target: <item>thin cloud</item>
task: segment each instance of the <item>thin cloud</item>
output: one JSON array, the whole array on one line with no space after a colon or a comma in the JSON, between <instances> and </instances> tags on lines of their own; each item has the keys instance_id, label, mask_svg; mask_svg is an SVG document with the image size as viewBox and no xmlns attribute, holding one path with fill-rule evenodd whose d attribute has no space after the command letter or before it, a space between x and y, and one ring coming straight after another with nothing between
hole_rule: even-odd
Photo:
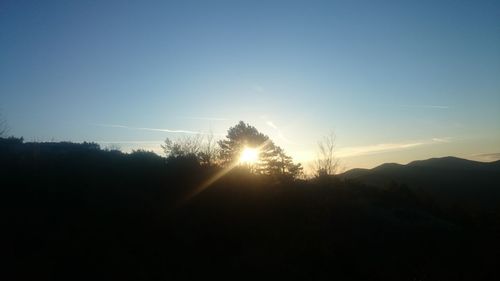
<instances>
[{"instance_id":1,"label":"thin cloud","mask_svg":"<svg viewBox=\"0 0 500 281\"><path fill-rule=\"evenodd\" d=\"M364 146L350 147L346 147L341 149L337 152L338 157L350 157L380 153L399 150L411 148L420 146L426 144L423 142L412 142L408 143L387 143L379 144Z\"/></svg>"},{"instance_id":2,"label":"thin cloud","mask_svg":"<svg viewBox=\"0 0 500 281\"><path fill-rule=\"evenodd\" d=\"M484 154L479 154L473 155L473 157L484 161L493 161L500 160L500 153L488 153Z\"/></svg>"},{"instance_id":3,"label":"thin cloud","mask_svg":"<svg viewBox=\"0 0 500 281\"><path fill-rule=\"evenodd\" d=\"M119 141L121 140L115 141L98 141L100 140L94 142L105 144L158 144L163 142L161 141Z\"/></svg>"},{"instance_id":4,"label":"thin cloud","mask_svg":"<svg viewBox=\"0 0 500 281\"><path fill-rule=\"evenodd\" d=\"M433 143L434 142L441 143L449 143L451 142L451 138L447 137L443 137L445 138L432 138Z\"/></svg>"},{"instance_id":5,"label":"thin cloud","mask_svg":"<svg viewBox=\"0 0 500 281\"><path fill-rule=\"evenodd\" d=\"M450 107L446 105L425 105L422 107L426 108L435 109L449 109Z\"/></svg>"},{"instance_id":6,"label":"thin cloud","mask_svg":"<svg viewBox=\"0 0 500 281\"><path fill-rule=\"evenodd\" d=\"M227 118L211 117L177 117L180 119L198 120L215 121L225 121L232 120Z\"/></svg>"},{"instance_id":7,"label":"thin cloud","mask_svg":"<svg viewBox=\"0 0 500 281\"><path fill-rule=\"evenodd\" d=\"M270 127L274 129L276 132L279 138L289 144L293 144L295 145L298 144L290 140L286 137L285 137L283 133L272 121L268 120L265 123Z\"/></svg>"},{"instance_id":8,"label":"thin cloud","mask_svg":"<svg viewBox=\"0 0 500 281\"><path fill-rule=\"evenodd\" d=\"M448 109L451 107L447 105L402 105L402 107L413 108L431 109Z\"/></svg>"},{"instance_id":9,"label":"thin cloud","mask_svg":"<svg viewBox=\"0 0 500 281\"><path fill-rule=\"evenodd\" d=\"M277 129L277 127L273 122L269 121L267 121L266 124L272 128L275 129Z\"/></svg>"},{"instance_id":10,"label":"thin cloud","mask_svg":"<svg viewBox=\"0 0 500 281\"><path fill-rule=\"evenodd\" d=\"M189 134L207 134L202 132L197 131L183 130L176 130L160 128L137 127L113 124L96 124L96 125L101 127L116 128L121 128L135 130L153 131L158 132L178 133Z\"/></svg>"},{"instance_id":11,"label":"thin cloud","mask_svg":"<svg viewBox=\"0 0 500 281\"><path fill-rule=\"evenodd\" d=\"M338 157L352 157L357 156L374 154L409 149L425 145L438 144L451 143L451 137L442 137L440 138L433 138L429 140L425 141L413 141L398 143L386 143L363 146L351 147L347 147L340 149L337 153Z\"/></svg>"}]
</instances>

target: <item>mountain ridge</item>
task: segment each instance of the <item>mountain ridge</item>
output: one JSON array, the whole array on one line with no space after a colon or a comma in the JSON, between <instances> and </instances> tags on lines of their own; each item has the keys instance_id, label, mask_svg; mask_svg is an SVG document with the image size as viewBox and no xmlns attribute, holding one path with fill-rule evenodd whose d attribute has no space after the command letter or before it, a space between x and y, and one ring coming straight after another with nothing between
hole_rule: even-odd
<instances>
[{"instance_id":1,"label":"mountain ridge","mask_svg":"<svg viewBox=\"0 0 500 281\"><path fill-rule=\"evenodd\" d=\"M489 162L481 162L450 156L445 157L435 158L413 161L407 164L385 163L371 169L356 169L348 170L338 176L344 179L358 181L376 187L384 187L394 183L404 184L414 191L423 191L432 195L439 200L462 202L467 201L476 204L488 204L500 198L500 188L495 188L499 186L500 178L500 160Z\"/></svg>"},{"instance_id":2,"label":"mountain ridge","mask_svg":"<svg viewBox=\"0 0 500 281\"><path fill-rule=\"evenodd\" d=\"M435 167L439 164L444 164L443 168L449 168L452 166L456 166L460 163L470 167L473 165L481 166L490 165L496 168L500 168L500 160L498 160L487 162L466 159L453 156L447 156L443 157L436 157L420 160L414 160L406 164L402 164L393 162L389 162L381 164L372 168L356 168L350 169L338 175L344 177L351 177L350 173L356 174L362 172L374 171L379 170L383 170L387 168L402 167L414 166L415 167L419 166L426 167Z\"/></svg>"}]
</instances>

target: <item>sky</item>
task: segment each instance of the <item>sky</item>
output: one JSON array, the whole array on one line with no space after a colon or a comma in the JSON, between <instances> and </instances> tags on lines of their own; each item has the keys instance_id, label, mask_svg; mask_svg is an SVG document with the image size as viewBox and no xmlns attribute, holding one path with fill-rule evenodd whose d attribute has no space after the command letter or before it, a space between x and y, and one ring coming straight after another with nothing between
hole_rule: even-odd
<instances>
[{"instance_id":1,"label":"sky","mask_svg":"<svg viewBox=\"0 0 500 281\"><path fill-rule=\"evenodd\" d=\"M228 128L242 120L254 126L305 166L316 157L317 142L330 133L336 134L336 151L344 169L359 167L369 168L386 162L407 163L413 160L450 155L484 161L500 160L500 1L356 1L105 1L4 1L0 1L0 113L9 125L9 134L31 141L94 141L104 146L118 146L124 151L141 148L161 153L160 145L165 139L210 132L217 138L223 138Z\"/></svg>"}]
</instances>

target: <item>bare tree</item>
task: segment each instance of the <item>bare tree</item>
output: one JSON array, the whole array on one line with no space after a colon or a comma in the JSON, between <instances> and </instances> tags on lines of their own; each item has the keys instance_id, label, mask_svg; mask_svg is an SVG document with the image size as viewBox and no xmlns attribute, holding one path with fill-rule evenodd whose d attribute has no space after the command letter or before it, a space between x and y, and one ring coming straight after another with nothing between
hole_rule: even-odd
<instances>
[{"instance_id":1,"label":"bare tree","mask_svg":"<svg viewBox=\"0 0 500 281\"><path fill-rule=\"evenodd\" d=\"M218 157L220 153L220 149L216 140L215 139L212 131L210 131L205 137L202 143L199 155L200 162L204 165L211 166L217 163Z\"/></svg>"},{"instance_id":2,"label":"bare tree","mask_svg":"<svg viewBox=\"0 0 500 281\"><path fill-rule=\"evenodd\" d=\"M175 140L172 140L168 138L165 140L165 144L161 146L165 153L167 157L177 157L190 156L194 156L198 157L201 150L202 136L198 134L191 136L186 136L179 138Z\"/></svg>"},{"instance_id":3,"label":"bare tree","mask_svg":"<svg viewBox=\"0 0 500 281\"><path fill-rule=\"evenodd\" d=\"M220 149L217 143L212 132L204 135L200 134L189 136L185 136L174 140L167 138L164 145L161 146L163 149L167 157L196 157L201 165L211 166L216 164L220 153Z\"/></svg>"},{"instance_id":4,"label":"bare tree","mask_svg":"<svg viewBox=\"0 0 500 281\"><path fill-rule=\"evenodd\" d=\"M339 161L336 156L336 135L332 132L324 137L323 139L318 142L318 149L317 158L314 164L314 168L316 176L335 175L339 168Z\"/></svg>"}]
</instances>

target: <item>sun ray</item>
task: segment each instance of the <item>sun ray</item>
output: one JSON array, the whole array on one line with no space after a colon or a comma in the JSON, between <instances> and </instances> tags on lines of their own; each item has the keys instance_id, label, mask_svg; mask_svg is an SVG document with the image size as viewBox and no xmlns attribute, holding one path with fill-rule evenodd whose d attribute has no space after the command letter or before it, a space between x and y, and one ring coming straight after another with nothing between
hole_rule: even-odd
<instances>
[{"instance_id":1,"label":"sun ray","mask_svg":"<svg viewBox=\"0 0 500 281\"><path fill-rule=\"evenodd\" d=\"M226 167L202 183L188 194L188 195L181 199L175 207L179 207L183 205L188 201L202 192L229 172L240 164L239 161L232 161L234 162L230 164ZM270 143L270 140L267 140L254 149L257 151L259 151L263 148Z\"/></svg>"}]
</instances>

